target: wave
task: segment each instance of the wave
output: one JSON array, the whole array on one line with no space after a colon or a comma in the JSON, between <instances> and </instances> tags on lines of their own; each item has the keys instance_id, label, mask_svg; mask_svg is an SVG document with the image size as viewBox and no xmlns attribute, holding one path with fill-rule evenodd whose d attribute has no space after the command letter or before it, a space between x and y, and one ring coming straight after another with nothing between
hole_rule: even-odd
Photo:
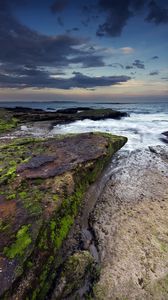
<instances>
[{"instance_id":1,"label":"wave","mask_svg":"<svg viewBox=\"0 0 168 300\"><path fill-rule=\"evenodd\" d=\"M161 139L162 133L163 132L168 130L168 126L167 121L168 123L167 115L163 113L161 114L134 114L136 113L130 115L130 117L126 117L120 120L114 120L110 119L97 121L93 121L88 119L81 121L77 121L69 124L63 125L59 125L55 126L51 133L54 134L80 133L93 131L92 132L100 131L103 132L112 133L118 135L122 135L128 137L128 142L125 146L125 149L131 150L139 148L143 148L150 145L152 146L162 144L164 143Z\"/></svg>"}]
</instances>

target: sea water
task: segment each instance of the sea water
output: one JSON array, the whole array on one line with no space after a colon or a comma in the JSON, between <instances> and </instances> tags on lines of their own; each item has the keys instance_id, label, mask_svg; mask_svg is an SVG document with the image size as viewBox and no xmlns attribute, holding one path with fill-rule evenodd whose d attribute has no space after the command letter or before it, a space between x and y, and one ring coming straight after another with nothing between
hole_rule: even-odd
<instances>
[{"instance_id":1,"label":"sea water","mask_svg":"<svg viewBox=\"0 0 168 300\"><path fill-rule=\"evenodd\" d=\"M79 107L85 106L93 108L112 108L112 109L126 112L130 115L119 120L109 119L97 121L86 119L82 121L77 121L69 124L63 125L58 125L54 127L50 133L50 135L61 134L73 133L94 132L105 132L120 135L126 136L128 139L128 141L124 148L130 150L147 147L150 146L159 145L164 143L162 139L163 137L162 133L168 130L168 102L162 103L133 103L115 104L109 103L69 102L23 102L2 103L1 101L0 106L3 107L10 107L21 106L35 108L40 108L48 111L71 107Z\"/></svg>"},{"instance_id":2,"label":"sea water","mask_svg":"<svg viewBox=\"0 0 168 300\"><path fill-rule=\"evenodd\" d=\"M168 130L168 103L162 103L160 104L112 104L114 105L107 104L97 105L97 107L111 108L122 111L128 112L129 116L123 118L119 120L110 119L95 121L87 119L81 121L77 121L69 124L63 125L58 125L53 128L52 133L57 134L73 133L94 132L105 132L120 135L126 136L128 139L127 145L126 143L125 148L131 150L138 148L138 149L150 146L158 145L163 143L162 139L163 137L162 133Z\"/></svg>"}]
</instances>

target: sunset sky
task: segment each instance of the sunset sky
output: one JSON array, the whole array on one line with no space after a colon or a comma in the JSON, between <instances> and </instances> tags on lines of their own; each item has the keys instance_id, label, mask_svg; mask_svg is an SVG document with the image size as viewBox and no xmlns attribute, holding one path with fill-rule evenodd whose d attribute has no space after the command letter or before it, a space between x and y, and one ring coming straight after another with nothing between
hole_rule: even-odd
<instances>
[{"instance_id":1,"label":"sunset sky","mask_svg":"<svg viewBox=\"0 0 168 300\"><path fill-rule=\"evenodd\" d=\"M0 100L34 100L64 100L87 101L91 100L98 101L138 101L142 99L153 101L163 101L168 99L168 0L92 0L88 1L62 0L40 0L0 0Z\"/></svg>"}]
</instances>

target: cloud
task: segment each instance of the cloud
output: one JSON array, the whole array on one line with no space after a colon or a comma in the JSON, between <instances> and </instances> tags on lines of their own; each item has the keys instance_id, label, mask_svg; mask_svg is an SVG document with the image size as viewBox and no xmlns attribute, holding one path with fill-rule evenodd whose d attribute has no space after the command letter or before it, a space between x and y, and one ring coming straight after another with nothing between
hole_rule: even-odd
<instances>
[{"instance_id":1,"label":"cloud","mask_svg":"<svg viewBox=\"0 0 168 300\"><path fill-rule=\"evenodd\" d=\"M64 70L75 65L83 68L98 67L106 66L103 60L104 55L100 53L97 54L97 50L90 44L88 48L88 40L71 36L66 34L54 36L47 36L34 31L21 24L11 15L7 6L0 11L0 42L1 46L0 57L0 88L16 88L20 89L29 88L35 88L39 89L44 88L69 89L76 88L87 88L91 89L100 86L109 86L119 84L127 81L131 78L123 75L119 76L109 76L93 77L78 73L72 75L74 76L67 78L62 75L65 75ZM73 31L77 31L76 27Z\"/></svg>"},{"instance_id":2,"label":"cloud","mask_svg":"<svg viewBox=\"0 0 168 300\"><path fill-rule=\"evenodd\" d=\"M76 27L74 27L71 29L66 30L67 33L76 32L80 30L80 28Z\"/></svg>"},{"instance_id":3,"label":"cloud","mask_svg":"<svg viewBox=\"0 0 168 300\"><path fill-rule=\"evenodd\" d=\"M159 71L153 71L149 73L150 76L154 76L159 74Z\"/></svg>"},{"instance_id":4,"label":"cloud","mask_svg":"<svg viewBox=\"0 0 168 300\"><path fill-rule=\"evenodd\" d=\"M59 25L62 27L63 25L64 27L64 23L63 20L59 15L57 19Z\"/></svg>"},{"instance_id":5,"label":"cloud","mask_svg":"<svg viewBox=\"0 0 168 300\"><path fill-rule=\"evenodd\" d=\"M160 58L158 56L154 56L150 59L155 60Z\"/></svg>"},{"instance_id":6,"label":"cloud","mask_svg":"<svg viewBox=\"0 0 168 300\"><path fill-rule=\"evenodd\" d=\"M131 47L123 47L121 48L120 49L123 54L132 54L135 50Z\"/></svg>"},{"instance_id":7,"label":"cloud","mask_svg":"<svg viewBox=\"0 0 168 300\"><path fill-rule=\"evenodd\" d=\"M50 8L52 9L50 10L54 13L57 13L63 11L67 6L69 4L69 0L58 0L56 1L52 4Z\"/></svg>"},{"instance_id":8,"label":"cloud","mask_svg":"<svg viewBox=\"0 0 168 300\"><path fill-rule=\"evenodd\" d=\"M74 27L73 29L72 27L72 31L79 31L79 28L78 27Z\"/></svg>"},{"instance_id":9,"label":"cloud","mask_svg":"<svg viewBox=\"0 0 168 300\"><path fill-rule=\"evenodd\" d=\"M85 53L81 54L80 55L70 59L70 63L73 64L80 64L81 67L84 68L101 67L104 67L106 65L103 60L101 55L90 55L90 52L89 54Z\"/></svg>"},{"instance_id":10,"label":"cloud","mask_svg":"<svg viewBox=\"0 0 168 300\"><path fill-rule=\"evenodd\" d=\"M104 53L98 52L96 48L89 43L88 47L88 39L83 39L79 37L74 37L68 34L52 36L47 36L32 30L18 22L11 14L9 10L5 8L6 9L0 12L0 43L1 47L0 56L0 87L3 88L20 88L19 89L28 87L35 88L48 88L69 89L77 87L82 88L94 88L97 86L108 86L121 83L131 79L126 76L114 76L90 77L79 73L70 78L62 77L66 73L63 71L73 67L92 68L102 67L106 65L104 61ZM74 27L73 30L77 31L78 27Z\"/></svg>"},{"instance_id":11,"label":"cloud","mask_svg":"<svg viewBox=\"0 0 168 300\"><path fill-rule=\"evenodd\" d=\"M17 76L15 71L13 75L12 73L8 74L0 73L0 88L17 88L21 89L28 88L47 88L66 89L66 90L74 88L87 88L87 89L104 86L108 86L117 85L127 81L131 79L130 77L122 75L120 76L109 76L91 77L83 74L79 72L74 72L72 77L68 78L58 77L50 76L49 72L42 70L28 69L17 71Z\"/></svg>"},{"instance_id":12,"label":"cloud","mask_svg":"<svg viewBox=\"0 0 168 300\"><path fill-rule=\"evenodd\" d=\"M155 23L157 25L161 24L165 24L168 23L168 9L160 6L156 3L157 2L153 0L151 1L150 1L148 6L149 8L149 12L146 18L146 21Z\"/></svg>"},{"instance_id":13,"label":"cloud","mask_svg":"<svg viewBox=\"0 0 168 300\"><path fill-rule=\"evenodd\" d=\"M115 67L113 68L120 67L122 69L124 69L124 66L122 64L118 63L114 63L107 65L110 67Z\"/></svg>"},{"instance_id":14,"label":"cloud","mask_svg":"<svg viewBox=\"0 0 168 300\"><path fill-rule=\"evenodd\" d=\"M133 65L126 65L125 69L130 70L128 69L133 69L134 68Z\"/></svg>"},{"instance_id":15,"label":"cloud","mask_svg":"<svg viewBox=\"0 0 168 300\"><path fill-rule=\"evenodd\" d=\"M99 13L101 10L105 16L105 21L99 25L96 35L100 37L104 36L108 36L115 37L120 36L124 28L127 24L130 18L139 14L140 11L147 12L147 16L144 20L148 22L152 22L157 25L164 24L168 23L168 8L163 7L154 0L150 1L150 0L98 0Z\"/></svg>"},{"instance_id":16,"label":"cloud","mask_svg":"<svg viewBox=\"0 0 168 300\"><path fill-rule=\"evenodd\" d=\"M133 63L132 65L137 68L140 69L145 69L145 67L144 62L138 59L136 59Z\"/></svg>"},{"instance_id":17,"label":"cloud","mask_svg":"<svg viewBox=\"0 0 168 300\"><path fill-rule=\"evenodd\" d=\"M36 32L21 24L13 17L7 12L0 12L0 43L1 47L0 56L0 62L5 63L16 65L23 65L27 64L39 67L50 66L59 68L60 67L67 67L71 64L79 64L83 67L95 67L104 66L103 57L101 54L97 55L96 51L92 51L80 48L78 47L87 44L88 41L85 39L73 37L67 34L54 36L46 36Z\"/></svg>"},{"instance_id":18,"label":"cloud","mask_svg":"<svg viewBox=\"0 0 168 300\"><path fill-rule=\"evenodd\" d=\"M97 35L101 37L102 36L111 36L115 37L121 35L121 33L123 29L126 25L129 18L133 16L135 12L136 12L141 9L144 5L145 1L143 0L99 0L98 4L99 4L100 9L102 10L107 14L106 19L104 23L99 25L99 27L97 31Z\"/></svg>"}]
</instances>

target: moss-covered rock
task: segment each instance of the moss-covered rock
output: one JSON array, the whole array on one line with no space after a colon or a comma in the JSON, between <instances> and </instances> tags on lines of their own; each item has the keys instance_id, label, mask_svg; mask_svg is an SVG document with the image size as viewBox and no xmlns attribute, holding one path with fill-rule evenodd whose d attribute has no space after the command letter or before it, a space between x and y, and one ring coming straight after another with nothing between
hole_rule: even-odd
<instances>
[{"instance_id":1,"label":"moss-covered rock","mask_svg":"<svg viewBox=\"0 0 168 300\"><path fill-rule=\"evenodd\" d=\"M91 270L93 269L94 265L94 260L90 253L87 251L79 251L68 258L64 265L62 272L59 279L58 284L53 294L52 300L53 299L62 299L66 298L67 299L74 293L82 286L84 285L85 279L90 271Z\"/></svg>"},{"instance_id":2,"label":"moss-covered rock","mask_svg":"<svg viewBox=\"0 0 168 300\"><path fill-rule=\"evenodd\" d=\"M0 110L0 134L6 132L7 132L17 127L19 120L15 117L14 117L12 112L9 112L5 110L1 109Z\"/></svg>"},{"instance_id":3,"label":"moss-covered rock","mask_svg":"<svg viewBox=\"0 0 168 300\"><path fill-rule=\"evenodd\" d=\"M9 144L0 146L0 272L0 295L2 299L44 299L47 292L51 285L57 269L62 261L61 252L62 243L66 238L78 212L85 192L88 187L99 175L106 164L114 153L126 143L126 138L114 136L106 134L98 134L86 133L88 134L75 135L45 140L46 139L29 139L15 140Z\"/></svg>"},{"instance_id":4,"label":"moss-covered rock","mask_svg":"<svg viewBox=\"0 0 168 300\"><path fill-rule=\"evenodd\" d=\"M8 114L13 115L13 117L18 119L19 120L24 123L27 122L50 121L54 123L55 124L61 124L73 122L79 120L89 119L94 120L109 119L107 118L118 119L128 116L128 114L124 112L116 111L112 109L108 108L109 109L104 109L78 108L74 108L59 110L55 112L43 111L44 110L25 108L20 108L22 107L18 108L14 108L3 110L3 115L5 110L7 116Z\"/></svg>"}]
</instances>

